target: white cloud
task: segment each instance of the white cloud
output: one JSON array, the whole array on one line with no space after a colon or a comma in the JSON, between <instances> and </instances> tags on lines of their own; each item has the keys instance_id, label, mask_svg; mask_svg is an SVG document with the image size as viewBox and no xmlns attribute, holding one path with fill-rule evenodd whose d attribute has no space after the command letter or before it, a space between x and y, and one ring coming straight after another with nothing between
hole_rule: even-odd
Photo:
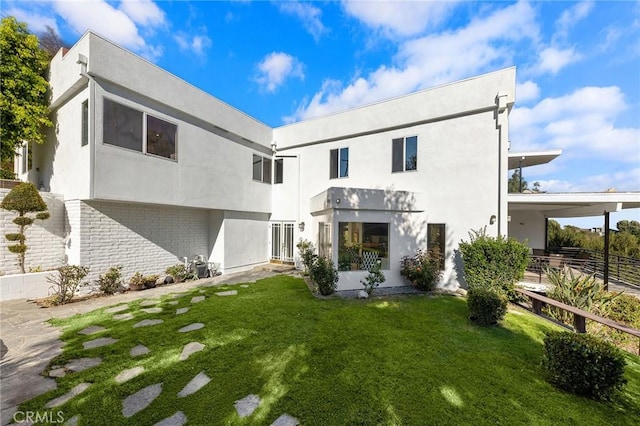
<instances>
[{"instance_id":1,"label":"white cloud","mask_svg":"<svg viewBox=\"0 0 640 426\"><path fill-rule=\"evenodd\" d=\"M640 168L635 168L618 172L588 176L582 178L575 182L564 180L538 180L541 190L549 192L603 192L611 188L619 192L632 191L636 191L640 190Z\"/></svg>"},{"instance_id":2,"label":"white cloud","mask_svg":"<svg viewBox=\"0 0 640 426\"><path fill-rule=\"evenodd\" d=\"M122 0L119 9L123 11L131 20L137 24L149 27L162 27L166 26L166 22L165 13L151 0Z\"/></svg>"},{"instance_id":3,"label":"white cloud","mask_svg":"<svg viewBox=\"0 0 640 426\"><path fill-rule=\"evenodd\" d=\"M584 87L564 96L544 99L533 107L515 107L510 118L510 136L515 150L546 148L566 148L565 156L585 158L609 159L624 163L640 163L640 128L619 128L615 126L615 120L618 114L627 108L624 95L618 87Z\"/></svg>"},{"instance_id":4,"label":"white cloud","mask_svg":"<svg viewBox=\"0 0 640 426\"><path fill-rule=\"evenodd\" d=\"M396 58L397 65L391 66L381 66L366 76L354 78L347 86L333 80L324 84L320 90L312 96L311 101L304 100L293 116L284 118L289 122L318 116L374 102L398 95L471 76L488 70L510 65L515 49L515 43L526 38L536 40L538 36L538 27L535 23L535 11L529 4L522 2L503 8L483 19L475 19L468 26L452 32L446 32L419 38L401 43Z\"/></svg>"},{"instance_id":5,"label":"white cloud","mask_svg":"<svg viewBox=\"0 0 640 426\"><path fill-rule=\"evenodd\" d=\"M536 100L540 97L540 90L538 85L534 82L529 80L523 83L518 83L516 86L516 100L518 104L521 104Z\"/></svg>"},{"instance_id":6,"label":"white cloud","mask_svg":"<svg viewBox=\"0 0 640 426\"><path fill-rule=\"evenodd\" d=\"M259 74L255 79L262 87L265 91L273 92L284 83L285 79L292 77L296 77L303 81L304 77L303 66L297 59L290 55L282 52L272 52L264 57L262 61L257 66Z\"/></svg>"},{"instance_id":7,"label":"white cloud","mask_svg":"<svg viewBox=\"0 0 640 426\"><path fill-rule=\"evenodd\" d=\"M14 16L18 21L27 23L29 30L33 33L38 34L45 31L47 26L52 28L59 34L58 26L54 17L45 15L35 12L31 12L16 8L12 8L5 11L7 16Z\"/></svg>"},{"instance_id":8,"label":"white cloud","mask_svg":"<svg viewBox=\"0 0 640 426\"><path fill-rule=\"evenodd\" d=\"M400 1L378 0L374 1L344 0L342 4L345 11L371 28L377 30L390 37L398 35L406 37L419 34L428 29L436 26L449 16L452 11L457 5L458 1Z\"/></svg>"},{"instance_id":9,"label":"white cloud","mask_svg":"<svg viewBox=\"0 0 640 426\"><path fill-rule=\"evenodd\" d=\"M539 61L534 70L536 73L550 73L554 75L558 73L560 70L568 65L578 61L582 59L582 55L574 50L573 48L561 49L553 47L548 47L539 52Z\"/></svg>"},{"instance_id":10,"label":"white cloud","mask_svg":"<svg viewBox=\"0 0 640 426\"><path fill-rule=\"evenodd\" d=\"M179 46L180 50L187 52L192 53L202 58L205 56L206 50L212 46L212 42L210 38L205 35L196 35L192 36L185 33L177 33L174 35L174 39Z\"/></svg>"},{"instance_id":11,"label":"white cloud","mask_svg":"<svg viewBox=\"0 0 640 426\"><path fill-rule=\"evenodd\" d=\"M581 1L563 12L556 22L556 32L553 37L554 43L559 42L564 42L568 36L570 29L589 15L594 6L594 1Z\"/></svg>"},{"instance_id":12,"label":"white cloud","mask_svg":"<svg viewBox=\"0 0 640 426\"><path fill-rule=\"evenodd\" d=\"M279 3L279 5L282 12L295 16L302 21L305 28L314 38L317 41L327 30L321 20L322 12L320 9L308 3L303 3L295 1L283 1Z\"/></svg>"}]
</instances>

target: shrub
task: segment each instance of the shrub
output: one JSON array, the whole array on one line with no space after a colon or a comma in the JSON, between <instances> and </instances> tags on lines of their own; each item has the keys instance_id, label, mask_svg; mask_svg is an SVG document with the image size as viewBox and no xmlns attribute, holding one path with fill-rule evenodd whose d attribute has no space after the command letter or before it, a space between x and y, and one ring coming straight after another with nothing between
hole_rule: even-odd
<instances>
[{"instance_id":1,"label":"shrub","mask_svg":"<svg viewBox=\"0 0 640 426\"><path fill-rule=\"evenodd\" d=\"M54 291L52 302L56 305L68 303L74 296L78 288L82 285L87 285L82 281L89 272L89 268L84 266L70 265L65 265L56 269L56 273L47 277L47 281L53 285L49 288Z\"/></svg>"},{"instance_id":2,"label":"shrub","mask_svg":"<svg viewBox=\"0 0 640 426\"><path fill-rule=\"evenodd\" d=\"M197 279L197 273L194 271L187 271L186 266L181 263L168 267L165 271L166 274L172 276L174 280L174 282L178 283L190 280Z\"/></svg>"},{"instance_id":3,"label":"shrub","mask_svg":"<svg viewBox=\"0 0 640 426\"><path fill-rule=\"evenodd\" d=\"M405 277L414 285L423 290L430 291L434 289L438 281L441 279L443 272L441 268L441 258L438 252L422 250L418 250L415 255L411 257L407 256L403 256L401 260L401 275Z\"/></svg>"},{"instance_id":4,"label":"shrub","mask_svg":"<svg viewBox=\"0 0 640 426\"><path fill-rule=\"evenodd\" d=\"M381 270L381 265L379 261L373 265L365 279L360 281L365 288L368 295L371 295L376 288L382 283L386 281L386 278L384 274Z\"/></svg>"},{"instance_id":5,"label":"shrub","mask_svg":"<svg viewBox=\"0 0 640 426\"><path fill-rule=\"evenodd\" d=\"M315 253L315 248L312 242L308 241L309 240L300 239L296 246L298 249L301 260L305 268L304 273L308 274L317 257L319 257Z\"/></svg>"},{"instance_id":6,"label":"shrub","mask_svg":"<svg viewBox=\"0 0 640 426\"><path fill-rule=\"evenodd\" d=\"M122 266L116 266L110 268L106 273L99 276L95 283L98 288L103 294L110 295L115 293L121 289L123 282L121 274Z\"/></svg>"},{"instance_id":7,"label":"shrub","mask_svg":"<svg viewBox=\"0 0 640 426\"><path fill-rule=\"evenodd\" d=\"M514 290L515 283L524 277L524 273L529 261L529 250L526 245L512 238L506 238L500 234L497 238L486 235L486 227L478 231L469 232L470 242L461 241L459 245L464 263L464 277L470 289L476 287L489 287L503 290L510 300L516 300L517 296Z\"/></svg>"},{"instance_id":8,"label":"shrub","mask_svg":"<svg viewBox=\"0 0 640 426\"><path fill-rule=\"evenodd\" d=\"M625 361L621 351L609 343L603 341L597 337L585 334L576 334L569 332L550 332L544 339L543 365L548 381L559 388L575 394L586 396L595 399L607 400L626 383L624 376Z\"/></svg>"},{"instance_id":9,"label":"shrub","mask_svg":"<svg viewBox=\"0 0 640 426\"><path fill-rule=\"evenodd\" d=\"M467 302L469 310L469 316L472 321L480 325L493 325L505 317L507 310L508 297L502 291L494 289L482 287L470 288L467 294Z\"/></svg>"},{"instance_id":10,"label":"shrub","mask_svg":"<svg viewBox=\"0 0 640 426\"><path fill-rule=\"evenodd\" d=\"M559 270L547 269L546 274L553 287L548 293L548 297L561 302L596 314L600 314L604 313L609 303L616 298L619 294L609 293L605 291L603 286L594 275L585 275L579 274L576 276L571 268L566 267ZM547 311L550 316L568 324L572 324L573 314L565 312L558 308L548 307Z\"/></svg>"},{"instance_id":11,"label":"shrub","mask_svg":"<svg viewBox=\"0 0 640 426\"><path fill-rule=\"evenodd\" d=\"M18 265L22 273L25 273L25 258L28 247L25 243L26 239L25 232L27 227L33 224L35 219L44 220L49 219L49 212L47 212L47 206L33 184L24 182L16 185L5 197L0 204L1 208L17 213L18 217L14 218L13 222L19 227L19 233L9 233L4 236L7 240L16 243L6 247L11 252L18 255ZM27 216L28 213L36 213L34 217Z\"/></svg>"},{"instance_id":12,"label":"shrub","mask_svg":"<svg viewBox=\"0 0 640 426\"><path fill-rule=\"evenodd\" d=\"M640 329L640 299L628 294L620 294L620 295L611 300L605 310L605 316L617 322L629 325L637 329Z\"/></svg>"},{"instance_id":13,"label":"shrub","mask_svg":"<svg viewBox=\"0 0 640 426\"><path fill-rule=\"evenodd\" d=\"M324 257L317 257L314 263L311 265L309 270L311 279L315 282L318 287L321 294L324 295L329 295L335 292L337 286L337 282L339 278L338 272L332 261L327 259Z\"/></svg>"}]
</instances>

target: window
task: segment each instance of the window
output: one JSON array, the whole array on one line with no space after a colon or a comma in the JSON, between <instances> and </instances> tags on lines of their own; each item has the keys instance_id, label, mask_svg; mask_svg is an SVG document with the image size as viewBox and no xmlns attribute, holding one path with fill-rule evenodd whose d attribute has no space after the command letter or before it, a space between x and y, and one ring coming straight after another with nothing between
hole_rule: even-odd
<instances>
[{"instance_id":1,"label":"window","mask_svg":"<svg viewBox=\"0 0 640 426\"><path fill-rule=\"evenodd\" d=\"M427 224L427 249L434 252L438 254L440 258L440 265L441 269L444 269L446 244L445 241L445 224Z\"/></svg>"},{"instance_id":2,"label":"window","mask_svg":"<svg viewBox=\"0 0 640 426\"><path fill-rule=\"evenodd\" d=\"M82 104L82 127L81 142L81 146L85 146L88 144L89 134L89 123L88 125L89 113L88 100L85 100Z\"/></svg>"},{"instance_id":3,"label":"window","mask_svg":"<svg viewBox=\"0 0 640 426\"><path fill-rule=\"evenodd\" d=\"M380 261L382 269L390 269L389 242L389 223L381 223L345 222L339 222L338 261L338 269L343 271L354 270L368 270L376 262Z\"/></svg>"},{"instance_id":4,"label":"window","mask_svg":"<svg viewBox=\"0 0 640 426\"><path fill-rule=\"evenodd\" d=\"M177 133L177 125L137 110L104 98L103 107L104 111L103 118L103 143L174 160L177 159L176 143ZM83 103L83 145L85 145L85 111ZM88 142L88 103L86 113L87 128L86 137ZM142 137L146 131L146 138Z\"/></svg>"},{"instance_id":5,"label":"window","mask_svg":"<svg viewBox=\"0 0 640 426\"><path fill-rule=\"evenodd\" d=\"M177 127L178 126L147 114L147 153L171 159L176 159L176 139Z\"/></svg>"},{"instance_id":6,"label":"window","mask_svg":"<svg viewBox=\"0 0 640 426\"><path fill-rule=\"evenodd\" d=\"M20 155L21 157L21 166L22 172L23 174L28 172L32 168L31 153L30 147L28 143L25 142L22 146Z\"/></svg>"},{"instance_id":7,"label":"window","mask_svg":"<svg viewBox=\"0 0 640 426\"><path fill-rule=\"evenodd\" d=\"M342 148L340 149L334 149L330 151L330 179L348 177L349 155L349 148Z\"/></svg>"},{"instance_id":8,"label":"window","mask_svg":"<svg viewBox=\"0 0 640 426\"><path fill-rule=\"evenodd\" d=\"M266 183L271 183L271 179L272 159L253 154L253 161L252 165L253 173L253 180Z\"/></svg>"},{"instance_id":9,"label":"window","mask_svg":"<svg viewBox=\"0 0 640 426\"><path fill-rule=\"evenodd\" d=\"M413 170L417 170L417 136L412 136L410 137L394 139L392 141L392 172L399 172Z\"/></svg>"},{"instance_id":10,"label":"window","mask_svg":"<svg viewBox=\"0 0 640 426\"><path fill-rule=\"evenodd\" d=\"M105 98L104 100L103 139L104 143L141 152L143 152L142 142L143 113L132 108L117 103Z\"/></svg>"},{"instance_id":11,"label":"window","mask_svg":"<svg viewBox=\"0 0 640 426\"><path fill-rule=\"evenodd\" d=\"M283 171L284 163L283 165L284 160L282 159L276 159L275 161L274 184L279 184L283 183Z\"/></svg>"}]
</instances>

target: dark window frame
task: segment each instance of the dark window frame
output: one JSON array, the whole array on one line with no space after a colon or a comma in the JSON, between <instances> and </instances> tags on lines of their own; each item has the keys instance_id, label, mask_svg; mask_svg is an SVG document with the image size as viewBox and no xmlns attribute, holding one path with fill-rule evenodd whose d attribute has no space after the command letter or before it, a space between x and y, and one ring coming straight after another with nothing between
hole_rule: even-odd
<instances>
[{"instance_id":1,"label":"dark window frame","mask_svg":"<svg viewBox=\"0 0 640 426\"><path fill-rule=\"evenodd\" d=\"M257 154L252 154L252 181L259 182L268 184L272 184L272 170L273 168L272 164L273 160L269 157L264 157Z\"/></svg>"},{"instance_id":2,"label":"dark window frame","mask_svg":"<svg viewBox=\"0 0 640 426\"><path fill-rule=\"evenodd\" d=\"M334 179L349 178L349 147L341 147L343 148L330 149L330 179Z\"/></svg>"},{"instance_id":3,"label":"dark window frame","mask_svg":"<svg viewBox=\"0 0 640 426\"><path fill-rule=\"evenodd\" d=\"M392 173L412 171L417 171L418 155L418 136L415 135L392 139ZM408 157L409 149L409 144L413 145L411 151L415 151L415 155L410 158Z\"/></svg>"},{"instance_id":4,"label":"dark window frame","mask_svg":"<svg viewBox=\"0 0 640 426\"><path fill-rule=\"evenodd\" d=\"M274 184L282 184L283 182L284 168L284 159L280 158L276 158L274 162Z\"/></svg>"},{"instance_id":5,"label":"dark window frame","mask_svg":"<svg viewBox=\"0 0 640 426\"><path fill-rule=\"evenodd\" d=\"M82 101L82 110L81 108L82 113L81 146L87 146L89 141L89 107L88 100Z\"/></svg>"}]
</instances>

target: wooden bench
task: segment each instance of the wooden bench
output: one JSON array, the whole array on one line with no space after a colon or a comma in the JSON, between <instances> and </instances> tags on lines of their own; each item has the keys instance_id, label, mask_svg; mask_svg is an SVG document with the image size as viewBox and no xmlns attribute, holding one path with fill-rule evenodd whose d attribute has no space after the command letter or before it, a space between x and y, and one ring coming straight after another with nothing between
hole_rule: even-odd
<instances>
[{"instance_id":1,"label":"wooden bench","mask_svg":"<svg viewBox=\"0 0 640 426\"><path fill-rule=\"evenodd\" d=\"M577 333L586 333L586 318L639 338L638 354L640 355L640 331L630 327L623 325L611 320L563 303L530 291L515 287L515 291L527 297L531 300L532 310L536 315L542 315L542 308L545 304L557 307L565 311L573 314L574 319L573 324Z\"/></svg>"}]
</instances>

